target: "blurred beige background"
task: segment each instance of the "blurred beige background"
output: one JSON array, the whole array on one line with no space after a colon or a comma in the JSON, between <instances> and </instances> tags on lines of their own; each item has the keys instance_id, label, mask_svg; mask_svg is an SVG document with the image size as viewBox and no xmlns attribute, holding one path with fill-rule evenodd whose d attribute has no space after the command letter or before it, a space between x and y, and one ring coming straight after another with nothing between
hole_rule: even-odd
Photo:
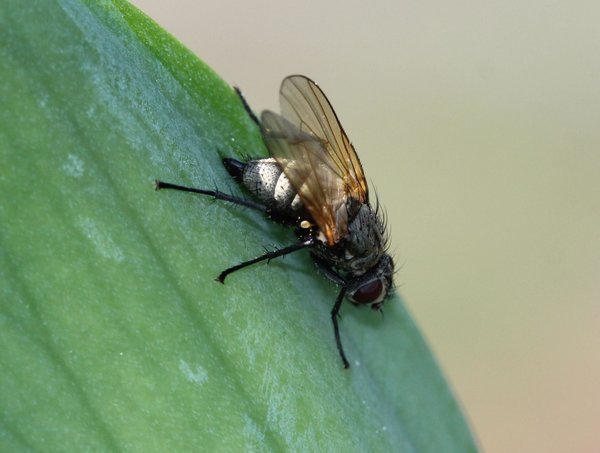
<instances>
[{"instance_id":1,"label":"blurred beige background","mask_svg":"<svg viewBox=\"0 0 600 453\"><path fill-rule=\"evenodd\" d=\"M483 448L488 452L600 452L600 46L600 2L539 1L377 1L369 2L296 1L218 2L138 0L133 2L188 46L227 81L242 87L254 110L278 109L278 87L283 77L294 72L309 75L324 88L358 150L371 183L388 212L393 233L393 247L403 267L397 276L398 288L436 354L465 409Z\"/></svg>"}]
</instances>

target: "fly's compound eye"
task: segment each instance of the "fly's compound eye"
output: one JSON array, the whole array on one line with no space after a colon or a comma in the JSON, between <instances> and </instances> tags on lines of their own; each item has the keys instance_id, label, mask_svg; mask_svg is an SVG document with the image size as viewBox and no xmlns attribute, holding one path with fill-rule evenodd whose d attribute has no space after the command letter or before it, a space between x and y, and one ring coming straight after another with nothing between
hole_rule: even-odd
<instances>
[{"instance_id":1,"label":"fly's compound eye","mask_svg":"<svg viewBox=\"0 0 600 453\"><path fill-rule=\"evenodd\" d=\"M386 293L386 287L381 279L369 280L360 286L350 295L350 299L357 304L370 304L374 310L378 310Z\"/></svg>"},{"instance_id":2,"label":"fly's compound eye","mask_svg":"<svg viewBox=\"0 0 600 453\"><path fill-rule=\"evenodd\" d=\"M347 296L350 301L357 305L367 305L374 310L380 310L388 293L393 286L392 275L393 277L393 262L390 256L385 254L377 265L367 273L361 276L349 279L347 282Z\"/></svg>"}]
</instances>

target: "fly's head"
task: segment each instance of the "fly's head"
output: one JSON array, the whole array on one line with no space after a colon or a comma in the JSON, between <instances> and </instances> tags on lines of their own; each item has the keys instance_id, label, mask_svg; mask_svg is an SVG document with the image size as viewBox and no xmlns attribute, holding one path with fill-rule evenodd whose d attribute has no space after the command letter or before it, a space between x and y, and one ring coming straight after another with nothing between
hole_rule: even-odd
<instances>
[{"instance_id":1,"label":"fly's head","mask_svg":"<svg viewBox=\"0 0 600 453\"><path fill-rule=\"evenodd\" d=\"M376 311L380 310L386 297L390 291L393 285L394 262L389 254L383 254L380 260L375 266L365 273L359 276L354 277L347 282L347 298L353 303L357 305L364 305L369 306Z\"/></svg>"}]
</instances>

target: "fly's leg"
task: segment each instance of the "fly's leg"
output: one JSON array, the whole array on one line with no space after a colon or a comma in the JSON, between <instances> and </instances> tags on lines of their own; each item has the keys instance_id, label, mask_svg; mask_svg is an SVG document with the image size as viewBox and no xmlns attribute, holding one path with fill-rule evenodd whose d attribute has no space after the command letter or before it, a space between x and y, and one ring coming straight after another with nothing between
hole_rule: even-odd
<instances>
[{"instance_id":1,"label":"fly's leg","mask_svg":"<svg viewBox=\"0 0 600 453\"><path fill-rule=\"evenodd\" d=\"M216 190L209 190L201 189L179 185L161 181L155 180L155 190L169 189L200 194L210 196L216 199L230 202L234 204L243 206L261 211L267 213L269 212L267 207L261 203L227 194Z\"/></svg>"},{"instance_id":2,"label":"fly's leg","mask_svg":"<svg viewBox=\"0 0 600 453\"><path fill-rule=\"evenodd\" d=\"M313 255L313 259L317 268L321 274L334 283L342 287L340 292L331 311L331 316L333 325L336 344L338 351L343 363L345 369L350 367L348 360L346 358L340 336L338 322L340 308L347 290L347 284L344 278L332 269L331 266L321 259Z\"/></svg>"},{"instance_id":3,"label":"fly's leg","mask_svg":"<svg viewBox=\"0 0 600 453\"><path fill-rule=\"evenodd\" d=\"M346 292L346 288L347 287L343 286L339 294L331 311L331 317L333 325L336 344L337 348L345 369L349 368L350 365L345 355L343 347L340 336L338 322L338 314Z\"/></svg>"},{"instance_id":4,"label":"fly's leg","mask_svg":"<svg viewBox=\"0 0 600 453\"><path fill-rule=\"evenodd\" d=\"M170 189L210 196L214 198L261 211L267 214L271 211L264 205L260 203L231 195L215 190L208 190L179 185L156 180L155 185L156 190L165 189ZM253 264L266 260L268 261L274 258L287 255L296 251L315 246L314 239L311 238L306 240L278 250L272 251L251 260L246 261L225 270L215 279L221 283L224 283L225 278L230 274Z\"/></svg>"},{"instance_id":5,"label":"fly's leg","mask_svg":"<svg viewBox=\"0 0 600 453\"><path fill-rule=\"evenodd\" d=\"M260 127L260 122L258 118L249 106L241 91L238 87L234 87L234 89L242 103L244 108L252 120Z\"/></svg>"},{"instance_id":6,"label":"fly's leg","mask_svg":"<svg viewBox=\"0 0 600 453\"><path fill-rule=\"evenodd\" d=\"M216 279L219 283L224 283L225 278L230 274L248 266L252 265L259 262L267 260L268 261L274 258L287 255L296 251L312 247L316 244L313 239L310 239L305 241L277 250L266 253L265 254L251 260L246 261L231 267L223 271Z\"/></svg>"},{"instance_id":7,"label":"fly's leg","mask_svg":"<svg viewBox=\"0 0 600 453\"><path fill-rule=\"evenodd\" d=\"M332 269L330 265L320 258L314 255L313 256L313 260L319 272L325 277L332 282L338 285L342 286L346 286L346 282L344 278L343 278L336 272Z\"/></svg>"}]
</instances>

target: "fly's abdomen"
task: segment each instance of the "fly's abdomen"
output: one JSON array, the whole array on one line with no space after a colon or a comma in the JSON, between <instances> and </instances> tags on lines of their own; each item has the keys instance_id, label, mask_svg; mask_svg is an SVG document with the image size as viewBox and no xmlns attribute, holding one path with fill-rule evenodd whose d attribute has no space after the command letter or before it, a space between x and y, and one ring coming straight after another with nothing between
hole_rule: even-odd
<instances>
[{"instance_id":1,"label":"fly's abdomen","mask_svg":"<svg viewBox=\"0 0 600 453\"><path fill-rule=\"evenodd\" d=\"M229 158L222 160L225 167L235 180L241 183L259 200L264 203L270 208L275 210L281 213L293 215L294 212L302 208L302 204L299 197L290 182L277 163L274 158L251 160L245 163Z\"/></svg>"}]
</instances>

